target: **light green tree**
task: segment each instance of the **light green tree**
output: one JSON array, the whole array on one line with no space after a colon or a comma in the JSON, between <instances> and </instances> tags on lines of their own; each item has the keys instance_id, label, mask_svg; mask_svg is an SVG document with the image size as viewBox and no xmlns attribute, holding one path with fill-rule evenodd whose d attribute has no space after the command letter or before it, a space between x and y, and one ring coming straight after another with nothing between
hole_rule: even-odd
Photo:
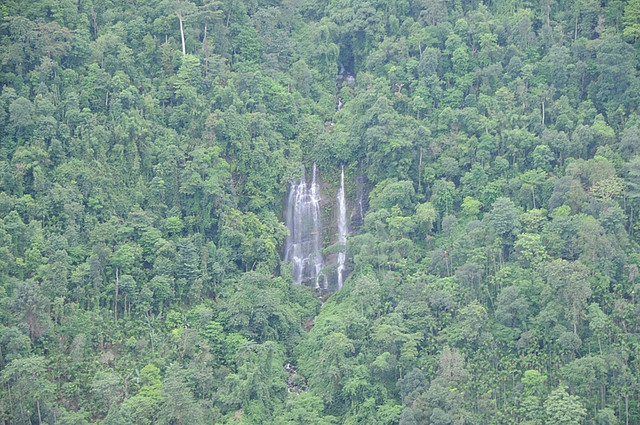
<instances>
[{"instance_id":1,"label":"light green tree","mask_svg":"<svg viewBox=\"0 0 640 425\"><path fill-rule=\"evenodd\" d=\"M547 423L551 423L559 425L581 425L586 417L586 410L579 397L567 393L565 385L561 385L551 392L544 404Z\"/></svg>"}]
</instances>

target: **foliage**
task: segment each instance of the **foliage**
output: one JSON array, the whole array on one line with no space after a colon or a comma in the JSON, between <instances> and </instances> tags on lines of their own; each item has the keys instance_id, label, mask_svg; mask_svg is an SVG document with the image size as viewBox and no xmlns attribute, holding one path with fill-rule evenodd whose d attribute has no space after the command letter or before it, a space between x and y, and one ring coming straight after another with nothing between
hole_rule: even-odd
<instances>
[{"instance_id":1,"label":"foliage","mask_svg":"<svg viewBox=\"0 0 640 425\"><path fill-rule=\"evenodd\" d=\"M202 423L294 424L639 423L639 315L640 83L637 61L640 35L640 1L565 0L536 2L492 1L261 1L214 0L92 1L9 0L0 4L0 289L0 422L11 423L197 424ZM291 283L290 267L280 260L288 231L283 221L288 184L315 161L320 172L326 256L336 254L334 206L337 176L343 166L351 221L344 287L335 294L322 293Z\"/></svg>"}]
</instances>

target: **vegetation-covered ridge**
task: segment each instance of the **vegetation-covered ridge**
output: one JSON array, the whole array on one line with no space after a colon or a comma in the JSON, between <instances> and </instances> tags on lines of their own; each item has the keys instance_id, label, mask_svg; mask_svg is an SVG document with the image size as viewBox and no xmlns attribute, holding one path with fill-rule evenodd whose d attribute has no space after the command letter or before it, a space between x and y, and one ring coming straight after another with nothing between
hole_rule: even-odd
<instances>
[{"instance_id":1,"label":"vegetation-covered ridge","mask_svg":"<svg viewBox=\"0 0 640 425\"><path fill-rule=\"evenodd\" d=\"M0 421L7 424L501 424L640 424L639 244L640 162L639 0L391 0L6 0L0 3ZM344 164L347 200L356 198L356 176L367 185L369 207L356 233L347 240L349 278L322 306L311 288L292 284L291 267L280 260L287 233L283 217L289 181L300 181L301 165L314 163L335 192ZM356 83L335 85L341 64ZM336 249L327 238L324 248L328 255Z\"/></svg>"}]
</instances>

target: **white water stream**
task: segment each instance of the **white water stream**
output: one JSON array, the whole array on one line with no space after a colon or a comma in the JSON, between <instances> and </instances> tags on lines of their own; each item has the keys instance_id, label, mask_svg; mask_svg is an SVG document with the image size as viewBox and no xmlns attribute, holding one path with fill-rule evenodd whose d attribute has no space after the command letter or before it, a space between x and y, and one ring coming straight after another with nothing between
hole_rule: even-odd
<instances>
[{"instance_id":1,"label":"white water stream","mask_svg":"<svg viewBox=\"0 0 640 425\"><path fill-rule=\"evenodd\" d=\"M341 177L340 188L337 195L338 213L338 242L340 245L340 252L338 253L337 266L337 289L341 288L343 284L343 276L345 268L346 252L346 240L348 233L346 214L345 189L344 188L344 165L341 172Z\"/></svg>"}]
</instances>

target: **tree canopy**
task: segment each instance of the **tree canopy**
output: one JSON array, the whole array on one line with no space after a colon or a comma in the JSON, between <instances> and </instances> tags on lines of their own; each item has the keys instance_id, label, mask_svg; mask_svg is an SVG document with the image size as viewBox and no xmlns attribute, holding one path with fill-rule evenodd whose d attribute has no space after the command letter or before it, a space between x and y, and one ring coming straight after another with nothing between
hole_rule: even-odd
<instances>
[{"instance_id":1,"label":"tree canopy","mask_svg":"<svg viewBox=\"0 0 640 425\"><path fill-rule=\"evenodd\" d=\"M209 0L85 1L9 0L0 3L0 262L0 422L8 424L425 424L640 424L640 303L636 300L640 279L640 77L640 1L573 0L517 1ZM337 244L334 202L343 168L349 217L344 286L336 293L316 292L311 285L295 285L282 255L288 232L284 219L289 185L313 164L319 169L325 258L332 258L345 244Z\"/></svg>"}]
</instances>

